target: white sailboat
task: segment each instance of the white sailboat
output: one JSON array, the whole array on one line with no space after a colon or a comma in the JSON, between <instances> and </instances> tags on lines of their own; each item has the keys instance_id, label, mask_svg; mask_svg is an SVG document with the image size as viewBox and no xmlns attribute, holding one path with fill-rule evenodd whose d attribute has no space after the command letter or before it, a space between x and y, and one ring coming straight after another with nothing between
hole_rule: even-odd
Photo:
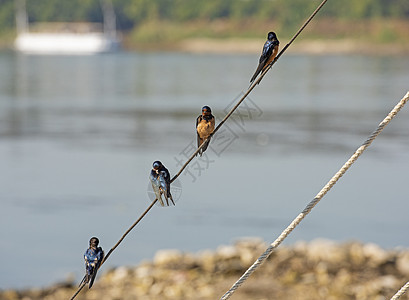
<instances>
[{"instance_id":1,"label":"white sailboat","mask_svg":"<svg viewBox=\"0 0 409 300\"><path fill-rule=\"evenodd\" d=\"M25 0L16 0L16 11L17 37L14 45L16 50L23 53L34 54L75 55L73 54L84 55L89 55L107 52L117 51L121 45L116 30L116 19L112 4L109 0L105 0L101 1L104 21L103 26L103 30L98 31L89 23L48 23L44 31L30 32L28 24L28 19L25 4Z\"/></svg>"}]
</instances>

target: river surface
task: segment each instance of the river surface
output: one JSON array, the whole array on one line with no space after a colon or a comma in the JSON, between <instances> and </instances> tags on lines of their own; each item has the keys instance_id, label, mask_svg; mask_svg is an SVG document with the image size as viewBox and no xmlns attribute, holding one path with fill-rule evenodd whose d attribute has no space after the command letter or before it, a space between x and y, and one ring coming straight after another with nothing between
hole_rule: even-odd
<instances>
[{"instance_id":1,"label":"river surface","mask_svg":"<svg viewBox=\"0 0 409 300\"><path fill-rule=\"evenodd\" d=\"M148 175L153 161L161 160L173 175L195 148L195 120L204 105L209 105L219 122L246 88L258 61L258 55L196 55L180 53L122 53L94 56L26 56L2 51L0 60L0 289L50 285L73 275L78 282L84 273L83 254L92 235L98 237L106 253L150 204ZM112 254L103 269L124 265L135 265L146 259L152 259L157 250L167 248L196 252L202 249L215 249L222 244L229 244L242 237L257 236L269 242L275 240L284 228L296 217L371 133L409 89L409 57L325 56L284 55L222 128L203 157L195 159L174 185L173 192L177 200L176 207L163 208L155 206ZM408 247L409 211L408 171L409 165L409 107L405 107L362 156L284 242L288 244L320 238L342 241L354 240L376 243L385 248Z\"/></svg>"}]
</instances>

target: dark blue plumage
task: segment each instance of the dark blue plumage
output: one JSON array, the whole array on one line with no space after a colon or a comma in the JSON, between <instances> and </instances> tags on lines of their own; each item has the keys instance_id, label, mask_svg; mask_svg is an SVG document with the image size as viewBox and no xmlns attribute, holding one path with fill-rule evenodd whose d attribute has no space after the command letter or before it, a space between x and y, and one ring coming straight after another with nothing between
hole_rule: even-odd
<instances>
[{"instance_id":1,"label":"dark blue plumage","mask_svg":"<svg viewBox=\"0 0 409 300\"><path fill-rule=\"evenodd\" d=\"M163 202L162 195L163 195L166 201L167 206L169 206L169 198L175 206L170 190L170 178L171 180L170 174L168 170L160 161L155 161L153 164L153 168L150 173L150 179L156 198L163 207L166 204Z\"/></svg>"},{"instance_id":2,"label":"dark blue plumage","mask_svg":"<svg viewBox=\"0 0 409 300\"><path fill-rule=\"evenodd\" d=\"M259 64L255 72L250 81L251 84L257 77L273 60L276 56L278 52L279 44L279 42L275 33L273 32L269 32L267 37L267 41L265 43L263 47L262 53L259 60Z\"/></svg>"},{"instance_id":3,"label":"dark blue plumage","mask_svg":"<svg viewBox=\"0 0 409 300\"><path fill-rule=\"evenodd\" d=\"M84 256L86 271L86 273L81 283L84 282L85 284L89 283L89 288L91 288L95 279L98 269L104 257L104 252L102 248L98 246L99 242L98 238L94 237L93 236L90 240L90 247L85 251Z\"/></svg>"}]
</instances>

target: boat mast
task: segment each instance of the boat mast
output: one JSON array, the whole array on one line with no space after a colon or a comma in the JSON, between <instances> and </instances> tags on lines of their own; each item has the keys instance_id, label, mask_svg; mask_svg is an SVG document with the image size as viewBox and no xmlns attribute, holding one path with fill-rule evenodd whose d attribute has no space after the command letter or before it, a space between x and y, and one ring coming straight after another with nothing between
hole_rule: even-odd
<instances>
[{"instance_id":1,"label":"boat mast","mask_svg":"<svg viewBox=\"0 0 409 300\"><path fill-rule=\"evenodd\" d=\"M16 16L16 23L17 33L19 34L28 32L28 18L26 10L26 1L24 0L16 0L15 2Z\"/></svg>"},{"instance_id":2,"label":"boat mast","mask_svg":"<svg viewBox=\"0 0 409 300\"><path fill-rule=\"evenodd\" d=\"M101 2L103 17L104 34L113 39L117 38L116 37L116 18L112 3L110 0L101 0Z\"/></svg>"}]
</instances>

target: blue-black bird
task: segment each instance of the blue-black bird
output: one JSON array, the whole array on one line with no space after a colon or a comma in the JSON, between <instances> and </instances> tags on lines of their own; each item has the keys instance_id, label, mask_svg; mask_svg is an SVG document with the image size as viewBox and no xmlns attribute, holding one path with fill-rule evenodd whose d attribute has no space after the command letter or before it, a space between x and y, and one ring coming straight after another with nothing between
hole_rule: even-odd
<instances>
[{"instance_id":1,"label":"blue-black bird","mask_svg":"<svg viewBox=\"0 0 409 300\"><path fill-rule=\"evenodd\" d=\"M163 195L166 201L166 205L169 206L169 198L175 206L170 190L170 173L160 161L155 161L153 164L153 168L150 174L150 180L157 200L160 202L161 206L166 206L161 196Z\"/></svg>"},{"instance_id":2,"label":"blue-black bird","mask_svg":"<svg viewBox=\"0 0 409 300\"><path fill-rule=\"evenodd\" d=\"M277 38L276 34L273 32L269 32L267 37L267 41L265 43L263 47L262 53L259 60L259 64L255 72L250 81L250 83L254 83L253 82L257 77L265 68L269 66L269 64L273 61L276 56L278 52L279 46L279 41Z\"/></svg>"},{"instance_id":3,"label":"blue-black bird","mask_svg":"<svg viewBox=\"0 0 409 300\"><path fill-rule=\"evenodd\" d=\"M199 153L201 157L204 151L205 152L210 142L210 138L209 138L210 134L214 131L215 127L215 119L209 106L204 106L202 109L202 114L198 116L196 120L197 142L199 148L208 137L209 139L204 146L199 150L198 155Z\"/></svg>"},{"instance_id":4,"label":"blue-black bird","mask_svg":"<svg viewBox=\"0 0 409 300\"><path fill-rule=\"evenodd\" d=\"M85 283L85 284L89 284L89 288L91 288L93 284L98 270L104 257L104 252L102 248L98 247L99 241L99 239L95 237L92 237L89 242L89 247L85 252L84 256L86 271L86 273L83 279L80 284Z\"/></svg>"}]
</instances>

